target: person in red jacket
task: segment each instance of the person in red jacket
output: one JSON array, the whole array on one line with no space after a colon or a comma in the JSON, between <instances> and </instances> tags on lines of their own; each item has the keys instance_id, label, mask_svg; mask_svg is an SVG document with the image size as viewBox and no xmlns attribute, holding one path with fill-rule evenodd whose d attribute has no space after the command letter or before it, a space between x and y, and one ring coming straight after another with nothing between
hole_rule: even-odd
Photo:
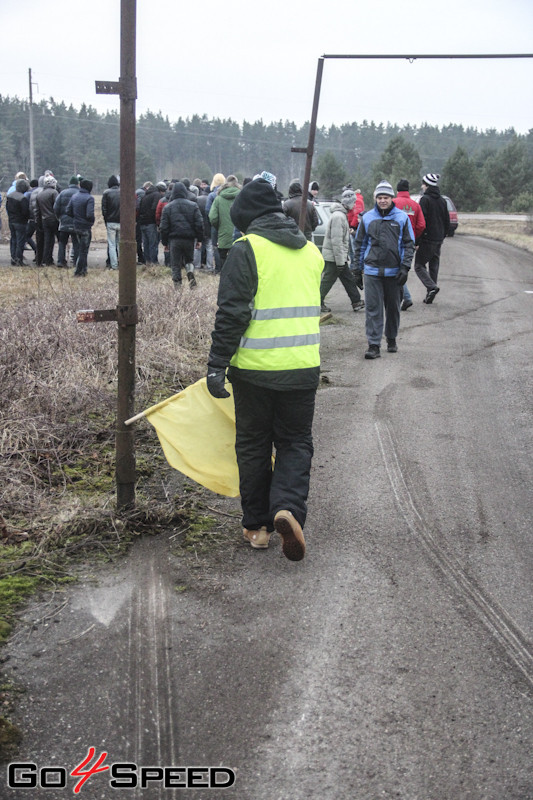
<instances>
[{"instance_id":1,"label":"person in red jacket","mask_svg":"<svg viewBox=\"0 0 533 800\"><path fill-rule=\"evenodd\" d=\"M426 227L424 216L419 204L410 197L409 190L409 182L405 179L400 179L397 185L397 195L394 201L395 205L409 215L415 239L415 245L417 248L419 239ZM406 310L413 305L413 303L411 295L406 283L403 287L403 297L401 310Z\"/></svg>"},{"instance_id":2,"label":"person in red jacket","mask_svg":"<svg viewBox=\"0 0 533 800\"><path fill-rule=\"evenodd\" d=\"M349 252L350 264L350 269L355 270L354 257L354 249L355 237L360 218L365 209L363 196L359 188L355 190L356 198L354 207L349 211L347 217L350 228L350 248ZM345 186L343 190L352 187L351 186Z\"/></svg>"}]
</instances>

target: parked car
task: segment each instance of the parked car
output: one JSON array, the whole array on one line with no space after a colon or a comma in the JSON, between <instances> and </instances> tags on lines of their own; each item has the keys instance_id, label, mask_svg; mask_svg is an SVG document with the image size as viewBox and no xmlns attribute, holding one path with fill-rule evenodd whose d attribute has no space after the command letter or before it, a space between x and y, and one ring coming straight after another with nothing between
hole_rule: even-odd
<instances>
[{"instance_id":1,"label":"parked car","mask_svg":"<svg viewBox=\"0 0 533 800\"><path fill-rule=\"evenodd\" d=\"M446 202L448 209L450 220L450 226L448 236L453 237L458 226L458 215L457 210L452 200L448 196L442 195L443 198ZM417 194L418 195L411 195L414 200L419 203L421 195Z\"/></svg>"},{"instance_id":2,"label":"parked car","mask_svg":"<svg viewBox=\"0 0 533 800\"><path fill-rule=\"evenodd\" d=\"M313 233L312 240L321 252L327 226L330 216L330 210L332 203L331 201L320 201L316 207L319 223L317 227Z\"/></svg>"}]
</instances>

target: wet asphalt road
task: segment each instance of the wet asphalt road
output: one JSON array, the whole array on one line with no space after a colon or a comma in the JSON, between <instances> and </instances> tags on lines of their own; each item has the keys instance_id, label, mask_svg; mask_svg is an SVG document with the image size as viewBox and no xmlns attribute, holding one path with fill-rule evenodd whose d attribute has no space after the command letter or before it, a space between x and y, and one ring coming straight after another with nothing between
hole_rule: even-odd
<instances>
[{"instance_id":1,"label":"wet asphalt road","mask_svg":"<svg viewBox=\"0 0 533 800\"><path fill-rule=\"evenodd\" d=\"M150 789L110 789L106 773L90 777L78 795L92 800L125 797L255 800L372 800L531 800L533 796L533 640L532 445L533 257L500 243L460 236L444 243L439 294L432 307L421 303L425 293L414 273L409 279L415 305L402 315L398 353L365 362L364 315L354 314L339 283L328 297L334 320L322 327L323 386L318 393L306 560L297 564L285 560L274 537L269 551L252 551L241 540L237 525L234 543L199 564L180 558L167 537L143 538L123 562L94 571L59 599L31 607L7 652L6 674L27 688L17 714L25 735L18 760L74 768L94 746L96 756L107 751L107 764L128 762L140 766L224 766L235 770L236 783L229 789L165 789L154 779ZM15 800L72 797L73 779L67 789L9 789L0 781L0 796ZM227 513L237 513L237 501L213 498L210 504Z\"/></svg>"}]
</instances>

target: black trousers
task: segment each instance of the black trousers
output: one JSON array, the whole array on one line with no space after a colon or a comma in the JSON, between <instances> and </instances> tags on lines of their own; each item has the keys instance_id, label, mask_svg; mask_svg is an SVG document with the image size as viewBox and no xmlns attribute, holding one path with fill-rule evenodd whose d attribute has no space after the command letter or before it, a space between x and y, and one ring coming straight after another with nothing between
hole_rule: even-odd
<instances>
[{"instance_id":1,"label":"black trousers","mask_svg":"<svg viewBox=\"0 0 533 800\"><path fill-rule=\"evenodd\" d=\"M274 515L281 509L290 510L303 528L306 518L311 464L313 455L312 427L316 389L281 391L258 386L232 377L236 417L236 455L239 470L243 528L257 529L264 525L272 532ZM275 461L272 465L273 447L275 451Z\"/></svg>"},{"instance_id":2,"label":"black trousers","mask_svg":"<svg viewBox=\"0 0 533 800\"><path fill-rule=\"evenodd\" d=\"M434 289L437 285L440 262L440 255L442 242L426 241L422 241L415 255L415 261L414 268L417 275L428 291ZM429 265L426 269L426 263Z\"/></svg>"}]
</instances>

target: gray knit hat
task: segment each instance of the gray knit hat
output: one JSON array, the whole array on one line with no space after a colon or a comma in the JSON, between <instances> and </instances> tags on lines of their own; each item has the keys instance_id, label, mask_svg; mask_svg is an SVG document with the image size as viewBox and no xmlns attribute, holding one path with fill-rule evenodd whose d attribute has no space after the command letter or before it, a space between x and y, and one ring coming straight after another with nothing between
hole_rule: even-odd
<instances>
[{"instance_id":1,"label":"gray knit hat","mask_svg":"<svg viewBox=\"0 0 533 800\"><path fill-rule=\"evenodd\" d=\"M387 180L382 180L376 187L375 192L375 196L382 195L388 195L394 197L395 194L392 186Z\"/></svg>"},{"instance_id":2,"label":"gray knit hat","mask_svg":"<svg viewBox=\"0 0 533 800\"><path fill-rule=\"evenodd\" d=\"M350 210L354 207L356 199L356 193L351 189L345 189L342 194L341 199L342 204L346 209Z\"/></svg>"}]
</instances>

